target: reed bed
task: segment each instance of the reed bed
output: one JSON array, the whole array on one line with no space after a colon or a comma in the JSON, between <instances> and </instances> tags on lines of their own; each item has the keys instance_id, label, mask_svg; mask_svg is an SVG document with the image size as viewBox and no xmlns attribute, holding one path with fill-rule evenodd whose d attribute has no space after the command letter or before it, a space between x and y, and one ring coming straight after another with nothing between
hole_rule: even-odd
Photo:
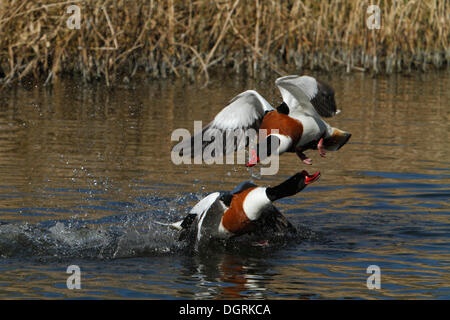
<instances>
[{"instance_id":1,"label":"reed bed","mask_svg":"<svg viewBox=\"0 0 450 320\"><path fill-rule=\"evenodd\" d=\"M0 2L0 81L5 85L26 78L42 79L49 84L64 75L78 75L86 81L102 79L109 85L122 81L127 81L139 74L156 78L177 77L198 78L207 83L213 69L229 73L243 73L252 77L264 77L269 73L283 74L317 69L331 71L382 73L409 72L414 69L427 70L448 66L450 58L449 38L450 2L445 0L372 1L381 8L381 29L370 30L366 25L368 1L338 1L292 0L288 1L240 0L149 0L145 1L107 0L42 1L30 0L11 0ZM80 29L68 29L67 19L72 15L65 10L71 5L77 5L81 10Z\"/></svg>"}]
</instances>

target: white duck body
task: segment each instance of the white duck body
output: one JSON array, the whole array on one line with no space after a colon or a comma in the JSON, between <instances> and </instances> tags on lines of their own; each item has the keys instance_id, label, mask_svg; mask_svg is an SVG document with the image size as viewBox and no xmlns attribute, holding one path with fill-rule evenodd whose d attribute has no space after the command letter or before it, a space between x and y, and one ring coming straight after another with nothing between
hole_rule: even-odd
<instances>
[{"instance_id":1,"label":"white duck body","mask_svg":"<svg viewBox=\"0 0 450 320\"><path fill-rule=\"evenodd\" d=\"M303 129L303 133L301 137L297 143L296 148L300 148L314 142L319 140L321 137L328 138L332 133L332 127L323 120L319 118L303 113L298 115L292 115L293 118L301 122Z\"/></svg>"},{"instance_id":2,"label":"white duck body","mask_svg":"<svg viewBox=\"0 0 450 320\"><path fill-rule=\"evenodd\" d=\"M302 135L295 147L301 150L306 146L316 143L322 138L325 150L335 151L341 148L350 138L351 134L333 127L323 120L321 115L331 117L341 112L336 108L333 91L329 86L319 82L312 77L306 76L298 76L295 75L278 78L275 82L279 89L284 101L287 105L289 109L289 116L301 122L303 129Z\"/></svg>"},{"instance_id":3,"label":"white duck body","mask_svg":"<svg viewBox=\"0 0 450 320\"><path fill-rule=\"evenodd\" d=\"M296 235L296 229L278 210L272 202L285 197L294 195L302 190L309 184L319 179L321 173L310 175L305 171L301 171L275 187L259 187L249 182L240 183L232 192L224 193L215 192L200 200L183 220L169 224L165 224L180 231L179 240L186 240L197 250L204 245L208 246L213 241L231 240L244 235L251 235L257 237L282 237Z\"/></svg>"}]
</instances>

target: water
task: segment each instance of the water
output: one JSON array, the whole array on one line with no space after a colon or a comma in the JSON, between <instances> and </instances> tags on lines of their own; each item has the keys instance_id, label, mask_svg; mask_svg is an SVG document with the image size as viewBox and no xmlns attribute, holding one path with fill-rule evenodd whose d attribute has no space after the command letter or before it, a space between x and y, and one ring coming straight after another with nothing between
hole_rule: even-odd
<instances>
[{"instance_id":1,"label":"water","mask_svg":"<svg viewBox=\"0 0 450 320\"><path fill-rule=\"evenodd\" d=\"M84 86L67 80L49 89L30 84L0 93L0 298L109 298L198 299L233 298L267 299L382 298L450 298L450 120L450 75L444 72L374 79L363 75L318 75L335 87L337 104L344 112L328 122L353 134L349 144L322 160L314 150L307 153L314 161L310 171L321 170L321 180L293 197L281 200L277 206L302 233L302 238L281 248L255 248L251 250L220 250L197 255L189 254L183 244L175 241L177 235L154 221L173 221L183 216L196 201L209 192L230 190L248 178L261 185L273 185L306 168L294 154L282 155L279 174L255 179L243 165L173 165L170 159L170 133L177 128L193 129L193 120L203 120L205 125L236 94L250 88L257 89L273 104L280 103L280 96L272 81L262 82L218 78L206 89L179 81L152 82L111 90L98 85ZM378 265L381 270L381 290L369 290L366 285L368 265ZM74 264L81 268L81 290L68 290L66 268Z\"/></svg>"}]
</instances>

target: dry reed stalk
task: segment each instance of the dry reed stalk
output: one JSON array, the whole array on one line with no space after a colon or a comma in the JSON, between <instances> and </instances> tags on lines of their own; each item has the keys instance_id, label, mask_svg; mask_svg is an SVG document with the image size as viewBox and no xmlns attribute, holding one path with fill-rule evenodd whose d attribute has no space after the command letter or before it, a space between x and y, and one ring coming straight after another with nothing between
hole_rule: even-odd
<instances>
[{"instance_id":1,"label":"dry reed stalk","mask_svg":"<svg viewBox=\"0 0 450 320\"><path fill-rule=\"evenodd\" d=\"M206 85L210 79L210 70L219 64L233 72L245 72L254 77L263 76L266 70L282 75L288 72L303 73L305 68L376 73L409 72L414 69L427 70L448 66L450 58L449 38L450 4L447 0L374 1L382 11L382 25L380 30L368 30L366 24L368 3L356 0L341 1L289 0L284 1L248 0L188 0L184 1L164 0L127 1L123 0L80 0L64 1L12 0L0 3L0 78L0 85L5 86L20 79L39 78L49 84L63 75L80 75L84 81L103 79L108 85L144 73L153 77L180 76L187 75L191 78L200 73ZM67 7L74 4L81 8L81 29L70 30L66 24L68 18Z\"/></svg>"}]
</instances>

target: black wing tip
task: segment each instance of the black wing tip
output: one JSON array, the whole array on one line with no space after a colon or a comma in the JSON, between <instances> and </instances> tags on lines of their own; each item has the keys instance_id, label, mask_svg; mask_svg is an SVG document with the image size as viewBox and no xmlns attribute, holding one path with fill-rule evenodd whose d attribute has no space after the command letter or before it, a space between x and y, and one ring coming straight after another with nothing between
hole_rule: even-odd
<instances>
[{"instance_id":1,"label":"black wing tip","mask_svg":"<svg viewBox=\"0 0 450 320\"><path fill-rule=\"evenodd\" d=\"M328 83L321 80L316 79L316 83L317 81L319 91L321 91L325 92L329 94L333 94L334 96L334 90Z\"/></svg>"},{"instance_id":2,"label":"black wing tip","mask_svg":"<svg viewBox=\"0 0 450 320\"><path fill-rule=\"evenodd\" d=\"M221 195L219 199L221 201L225 204L225 206L229 207L231 204L233 196L233 194L229 193L225 193Z\"/></svg>"},{"instance_id":3,"label":"black wing tip","mask_svg":"<svg viewBox=\"0 0 450 320\"><path fill-rule=\"evenodd\" d=\"M184 219L182 223L181 224L182 229L188 229L192 224L196 218L197 216L197 214L191 213L189 213Z\"/></svg>"},{"instance_id":4,"label":"black wing tip","mask_svg":"<svg viewBox=\"0 0 450 320\"><path fill-rule=\"evenodd\" d=\"M334 90L331 86L324 82L316 79L317 83L318 90L315 96L310 100L316 110L320 116L325 117L332 117L338 113L334 95L335 95Z\"/></svg>"}]
</instances>

